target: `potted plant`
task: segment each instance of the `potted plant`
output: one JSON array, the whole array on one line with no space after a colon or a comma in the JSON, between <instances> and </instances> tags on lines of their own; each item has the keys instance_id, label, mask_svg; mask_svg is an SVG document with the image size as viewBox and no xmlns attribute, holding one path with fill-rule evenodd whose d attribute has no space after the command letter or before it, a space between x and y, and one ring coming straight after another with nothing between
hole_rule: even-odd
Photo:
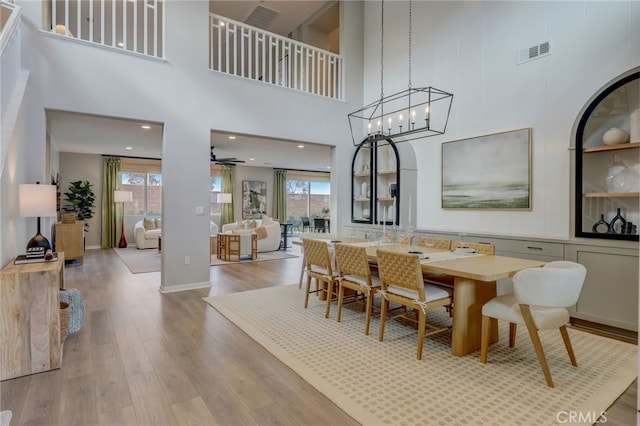
<instances>
[{"instance_id":1,"label":"potted plant","mask_svg":"<svg viewBox=\"0 0 640 426\"><path fill-rule=\"evenodd\" d=\"M95 201L95 195L92 189L92 184L88 181L75 181L70 183L68 190L65 194L65 200L71 205L64 208L66 211L70 211L75 213L77 220L81 221L85 221L92 218L94 214L93 210ZM85 222L85 228L89 225Z\"/></svg>"},{"instance_id":2,"label":"potted plant","mask_svg":"<svg viewBox=\"0 0 640 426\"><path fill-rule=\"evenodd\" d=\"M325 207L324 209L323 207L321 211L324 217L324 218L328 218L329 216L329 212L330 212L329 208Z\"/></svg>"}]
</instances>

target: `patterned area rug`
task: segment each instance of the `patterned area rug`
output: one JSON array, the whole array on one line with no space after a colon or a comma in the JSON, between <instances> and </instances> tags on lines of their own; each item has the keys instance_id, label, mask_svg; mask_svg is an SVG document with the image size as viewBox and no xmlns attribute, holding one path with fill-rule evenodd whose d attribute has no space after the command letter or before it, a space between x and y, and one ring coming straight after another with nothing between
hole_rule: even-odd
<instances>
[{"instance_id":1,"label":"patterned area rug","mask_svg":"<svg viewBox=\"0 0 640 426\"><path fill-rule=\"evenodd\" d=\"M158 272L161 268L161 253L159 253L157 249L149 249L139 250L133 246L128 248L115 248L113 249L133 274L153 272Z\"/></svg>"},{"instance_id":2,"label":"patterned area rug","mask_svg":"<svg viewBox=\"0 0 640 426\"><path fill-rule=\"evenodd\" d=\"M119 256L133 274L153 272L158 272L161 268L161 254L155 249L151 249L139 250L134 247L132 248L126 248L122 249L118 248L113 249ZM261 261L275 260L299 257L283 251L274 251L272 252L258 253L257 258L254 262ZM211 256L210 263L211 266L216 266L228 264L236 264L239 262L227 262L219 260L215 256ZM252 262L252 260L243 258L240 262Z\"/></svg>"},{"instance_id":3,"label":"patterned area rug","mask_svg":"<svg viewBox=\"0 0 640 426\"><path fill-rule=\"evenodd\" d=\"M479 363L479 350L462 358L450 355L450 334L442 333L433 339L426 338L422 361L416 361L416 330L391 321L386 327L384 343L377 340L378 320L372 319L370 336L364 336L364 314L344 309L341 324L335 321L335 304L330 319L324 319L324 303L311 296L308 310L303 308L304 293L296 284L204 298L207 302L360 423L366 425L468 424L481 425L543 425L566 423L567 412L583 412L583 419L591 419L590 424L616 400L637 377L637 346L571 329L569 331L578 363L577 369L571 365L559 332L553 330L541 332L541 338L556 387L548 389L525 327L519 328L515 349L508 347L508 325L500 321L500 341L490 347L487 365ZM429 322L450 324L450 317L442 310L434 316L430 310Z\"/></svg>"}]
</instances>

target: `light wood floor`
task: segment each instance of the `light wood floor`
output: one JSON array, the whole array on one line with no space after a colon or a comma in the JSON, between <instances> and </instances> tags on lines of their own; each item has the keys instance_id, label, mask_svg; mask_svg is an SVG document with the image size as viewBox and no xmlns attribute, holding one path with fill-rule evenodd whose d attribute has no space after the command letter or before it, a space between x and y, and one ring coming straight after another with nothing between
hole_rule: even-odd
<instances>
[{"instance_id":1,"label":"light wood floor","mask_svg":"<svg viewBox=\"0 0 640 426\"><path fill-rule=\"evenodd\" d=\"M202 300L210 290L196 290L163 295L158 292L159 273L132 275L112 250L87 250L83 265L66 267L66 288L78 288L84 296L86 312L85 322L80 332L68 337L64 346L63 367L57 370L5 381L0 384L0 409L13 411L12 425L295 425L353 425L357 423ZM301 258L211 267L212 295L298 282ZM635 382L607 412L607 425L630 425L636 423L637 384Z\"/></svg>"}]
</instances>

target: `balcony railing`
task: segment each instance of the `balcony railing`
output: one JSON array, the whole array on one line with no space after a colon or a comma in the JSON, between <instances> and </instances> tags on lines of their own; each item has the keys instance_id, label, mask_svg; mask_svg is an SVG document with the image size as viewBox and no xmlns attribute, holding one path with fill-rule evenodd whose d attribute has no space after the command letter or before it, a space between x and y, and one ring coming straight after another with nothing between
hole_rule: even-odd
<instances>
[{"instance_id":1,"label":"balcony railing","mask_svg":"<svg viewBox=\"0 0 640 426\"><path fill-rule=\"evenodd\" d=\"M341 56L333 53L243 24L215 14L210 14L210 69L216 71L310 93L339 100L343 100L343 61Z\"/></svg>"},{"instance_id":2,"label":"balcony railing","mask_svg":"<svg viewBox=\"0 0 640 426\"><path fill-rule=\"evenodd\" d=\"M51 0L51 20L49 30L58 34L127 51L164 59L164 31L165 13L164 0L128 0L124 1L108 0Z\"/></svg>"}]
</instances>

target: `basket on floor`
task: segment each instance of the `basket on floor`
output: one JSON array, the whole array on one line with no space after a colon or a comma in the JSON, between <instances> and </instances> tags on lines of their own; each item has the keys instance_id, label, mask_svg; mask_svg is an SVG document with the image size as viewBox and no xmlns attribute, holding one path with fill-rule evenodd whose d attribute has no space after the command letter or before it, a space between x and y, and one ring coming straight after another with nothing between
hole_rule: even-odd
<instances>
[{"instance_id":1,"label":"basket on floor","mask_svg":"<svg viewBox=\"0 0 640 426\"><path fill-rule=\"evenodd\" d=\"M64 342L68 334L69 328L69 317L70 311L69 304L66 302L60 301L60 340L61 344Z\"/></svg>"}]
</instances>

